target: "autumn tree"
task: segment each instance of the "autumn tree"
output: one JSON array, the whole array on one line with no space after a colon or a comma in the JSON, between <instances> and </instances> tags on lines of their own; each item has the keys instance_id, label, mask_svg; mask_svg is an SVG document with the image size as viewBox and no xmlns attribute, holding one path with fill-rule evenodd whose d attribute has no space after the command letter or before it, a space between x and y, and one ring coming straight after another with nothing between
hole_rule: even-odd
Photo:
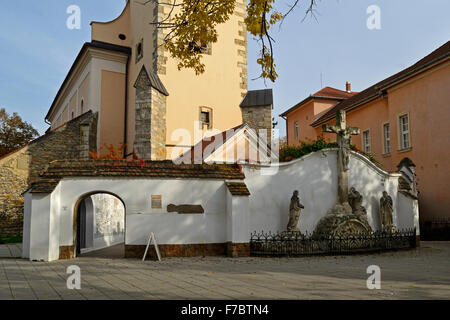
<instances>
[{"instance_id":1,"label":"autumn tree","mask_svg":"<svg viewBox=\"0 0 450 320\"><path fill-rule=\"evenodd\" d=\"M24 145L39 136L38 131L32 127L32 125L22 120L22 118L16 113L14 113L10 116L3 107L0 111L0 157Z\"/></svg>"},{"instance_id":2,"label":"autumn tree","mask_svg":"<svg viewBox=\"0 0 450 320\"><path fill-rule=\"evenodd\" d=\"M158 28L167 29L163 44L173 58L177 59L179 68L191 68L198 74L205 72L205 66L202 62L202 52L196 44L215 43L218 39L217 26L229 20L236 7L236 0L166 0L162 1L148 0L141 3L145 5L152 2L169 8L169 12L163 20L153 23ZM275 40L269 31L277 24L282 24L283 20L292 13L295 8L300 5L301 0L292 0L285 13L276 9L275 4L282 0L249 0L246 7L246 13L245 24L249 32L257 39L260 46L259 56L257 62L261 69L260 77L274 82L277 78L273 44ZM315 17L315 8L317 0L303 0L306 5L306 15L310 14Z\"/></svg>"}]
</instances>

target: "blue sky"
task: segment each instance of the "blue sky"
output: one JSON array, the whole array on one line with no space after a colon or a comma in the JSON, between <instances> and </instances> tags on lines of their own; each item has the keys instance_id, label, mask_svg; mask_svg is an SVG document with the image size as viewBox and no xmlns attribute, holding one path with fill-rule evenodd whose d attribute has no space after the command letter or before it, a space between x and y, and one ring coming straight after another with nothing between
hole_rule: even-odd
<instances>
[{"instance_id":1,"label":"blue sky","mask_svg":"<svg viewBox=\"0 0 450 320\"><path fill-rule=\"evenodd\" d=\"M281 29L275 27L272 34L276 40L275 49L279 78L275 84L253 79L258 77L259 70L256 64L257 44L249 35L249 89L273 88L275 101L274 115L279 123L280 135L285 135L285 123L277 115L321 88L321 72L323 76L323 85L344 89L346 81L351 81L353 90L359 91L407 67L443 44L450 39L450 0L318 0L317 15L318 22L311 17L302 22L306 6L304 1L284 23ZM18 112L26 121L31 122L42 134L47 128L44 118L58 89L71 66L83 43L90 40L90 21L109 21L118 16L123 8L125 0L42 0L38 1L16 0L12 1L2 1L0 15L0 106L6 108L9 113ZM66 29L67 7L74 4L81 8L82 30ZM370 30L366 27L367 9L371 5L378 5L381 10L381 30ZM279 9L284 12L293 0L277 0Z\"/></svg>"}]
</instances>

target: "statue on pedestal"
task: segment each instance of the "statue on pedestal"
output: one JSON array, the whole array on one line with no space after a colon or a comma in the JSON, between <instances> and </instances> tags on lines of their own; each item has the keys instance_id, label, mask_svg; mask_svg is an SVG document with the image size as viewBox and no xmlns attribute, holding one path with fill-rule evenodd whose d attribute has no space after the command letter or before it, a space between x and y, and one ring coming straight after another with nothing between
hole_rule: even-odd
<instances>
[{"instance_id":1,"label":"statue on pedestal","mask_svg":"<svg viewBox=\"0 0 450 320\"><path fill-rule=\"evenodd\" d=\"M299 195L299 191L295 190L291 199L289 211L289 220L287 228L287 231L292 232L300 232L299 227L298 229L298 224L301 212L301 209L304 209L304 207L300 202Z\"/></svg>"},{"instance_id":2,"label":"statue on pedestal","mask_svg":"<svg viewBox=\"0 0 450 320\"><path fill-rule=\"evenodd\" d=\"M388 232L392 232L396 230L396 229L393 225L393 201L386 191L384 191L383 194L382 198L380 200L380 218L382 226L382 230Z\"/></svg>"}]
</instances>

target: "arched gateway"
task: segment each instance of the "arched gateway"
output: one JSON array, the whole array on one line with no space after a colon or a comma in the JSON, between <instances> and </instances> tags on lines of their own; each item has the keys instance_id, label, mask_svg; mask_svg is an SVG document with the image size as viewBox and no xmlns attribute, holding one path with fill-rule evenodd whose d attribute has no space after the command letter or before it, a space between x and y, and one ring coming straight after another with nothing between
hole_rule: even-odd
<instances>
[{"instance_id":1,"label":"arched gateway","mask_svg":"<svg viewBox=\"0 0 450 320\"><path fill-rule=\"evenodd\" d=\"M245 177L239 165L176 165L169 161L141 163L121 161L68 160L51 162L47 169L25 194L25 210L23 256L32 260L50 261L60 259L69 259L88 252L125 242L125 257L142 257L147 243L150 232L154 232L161 246L161 252L165 256L225 255L229 251L235 254L240 247L243 254L247 254L249 229L237 230L228 230L223 227L231 224L242 225L240 219L246 219L249 193L243 181ZM123 206L123 215L110 212L121 206Z\"/></svg>"}]
</instances>

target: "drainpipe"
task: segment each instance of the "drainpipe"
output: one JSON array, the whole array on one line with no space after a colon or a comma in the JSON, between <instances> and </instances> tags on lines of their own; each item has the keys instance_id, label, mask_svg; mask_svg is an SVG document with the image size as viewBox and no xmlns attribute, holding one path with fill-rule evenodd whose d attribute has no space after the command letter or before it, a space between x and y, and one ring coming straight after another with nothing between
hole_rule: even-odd
<instances>
[{"instance_id":1,"label":"drainpipe","mask_svg":"<svg viewBox=\"0 0 450 320\"><path fill-rule=\"evenodd\" d=\"M125 146L123 152L123 156L126 160L128 147L127 144L127 133L128 125L127 121L128 117L127 118L128 110L128 87L129 71L129 67L130 55L128 55L126 65L126 69L125 88L125 92L124 117L124 142Z\"/></svg>"}]
</instances>

